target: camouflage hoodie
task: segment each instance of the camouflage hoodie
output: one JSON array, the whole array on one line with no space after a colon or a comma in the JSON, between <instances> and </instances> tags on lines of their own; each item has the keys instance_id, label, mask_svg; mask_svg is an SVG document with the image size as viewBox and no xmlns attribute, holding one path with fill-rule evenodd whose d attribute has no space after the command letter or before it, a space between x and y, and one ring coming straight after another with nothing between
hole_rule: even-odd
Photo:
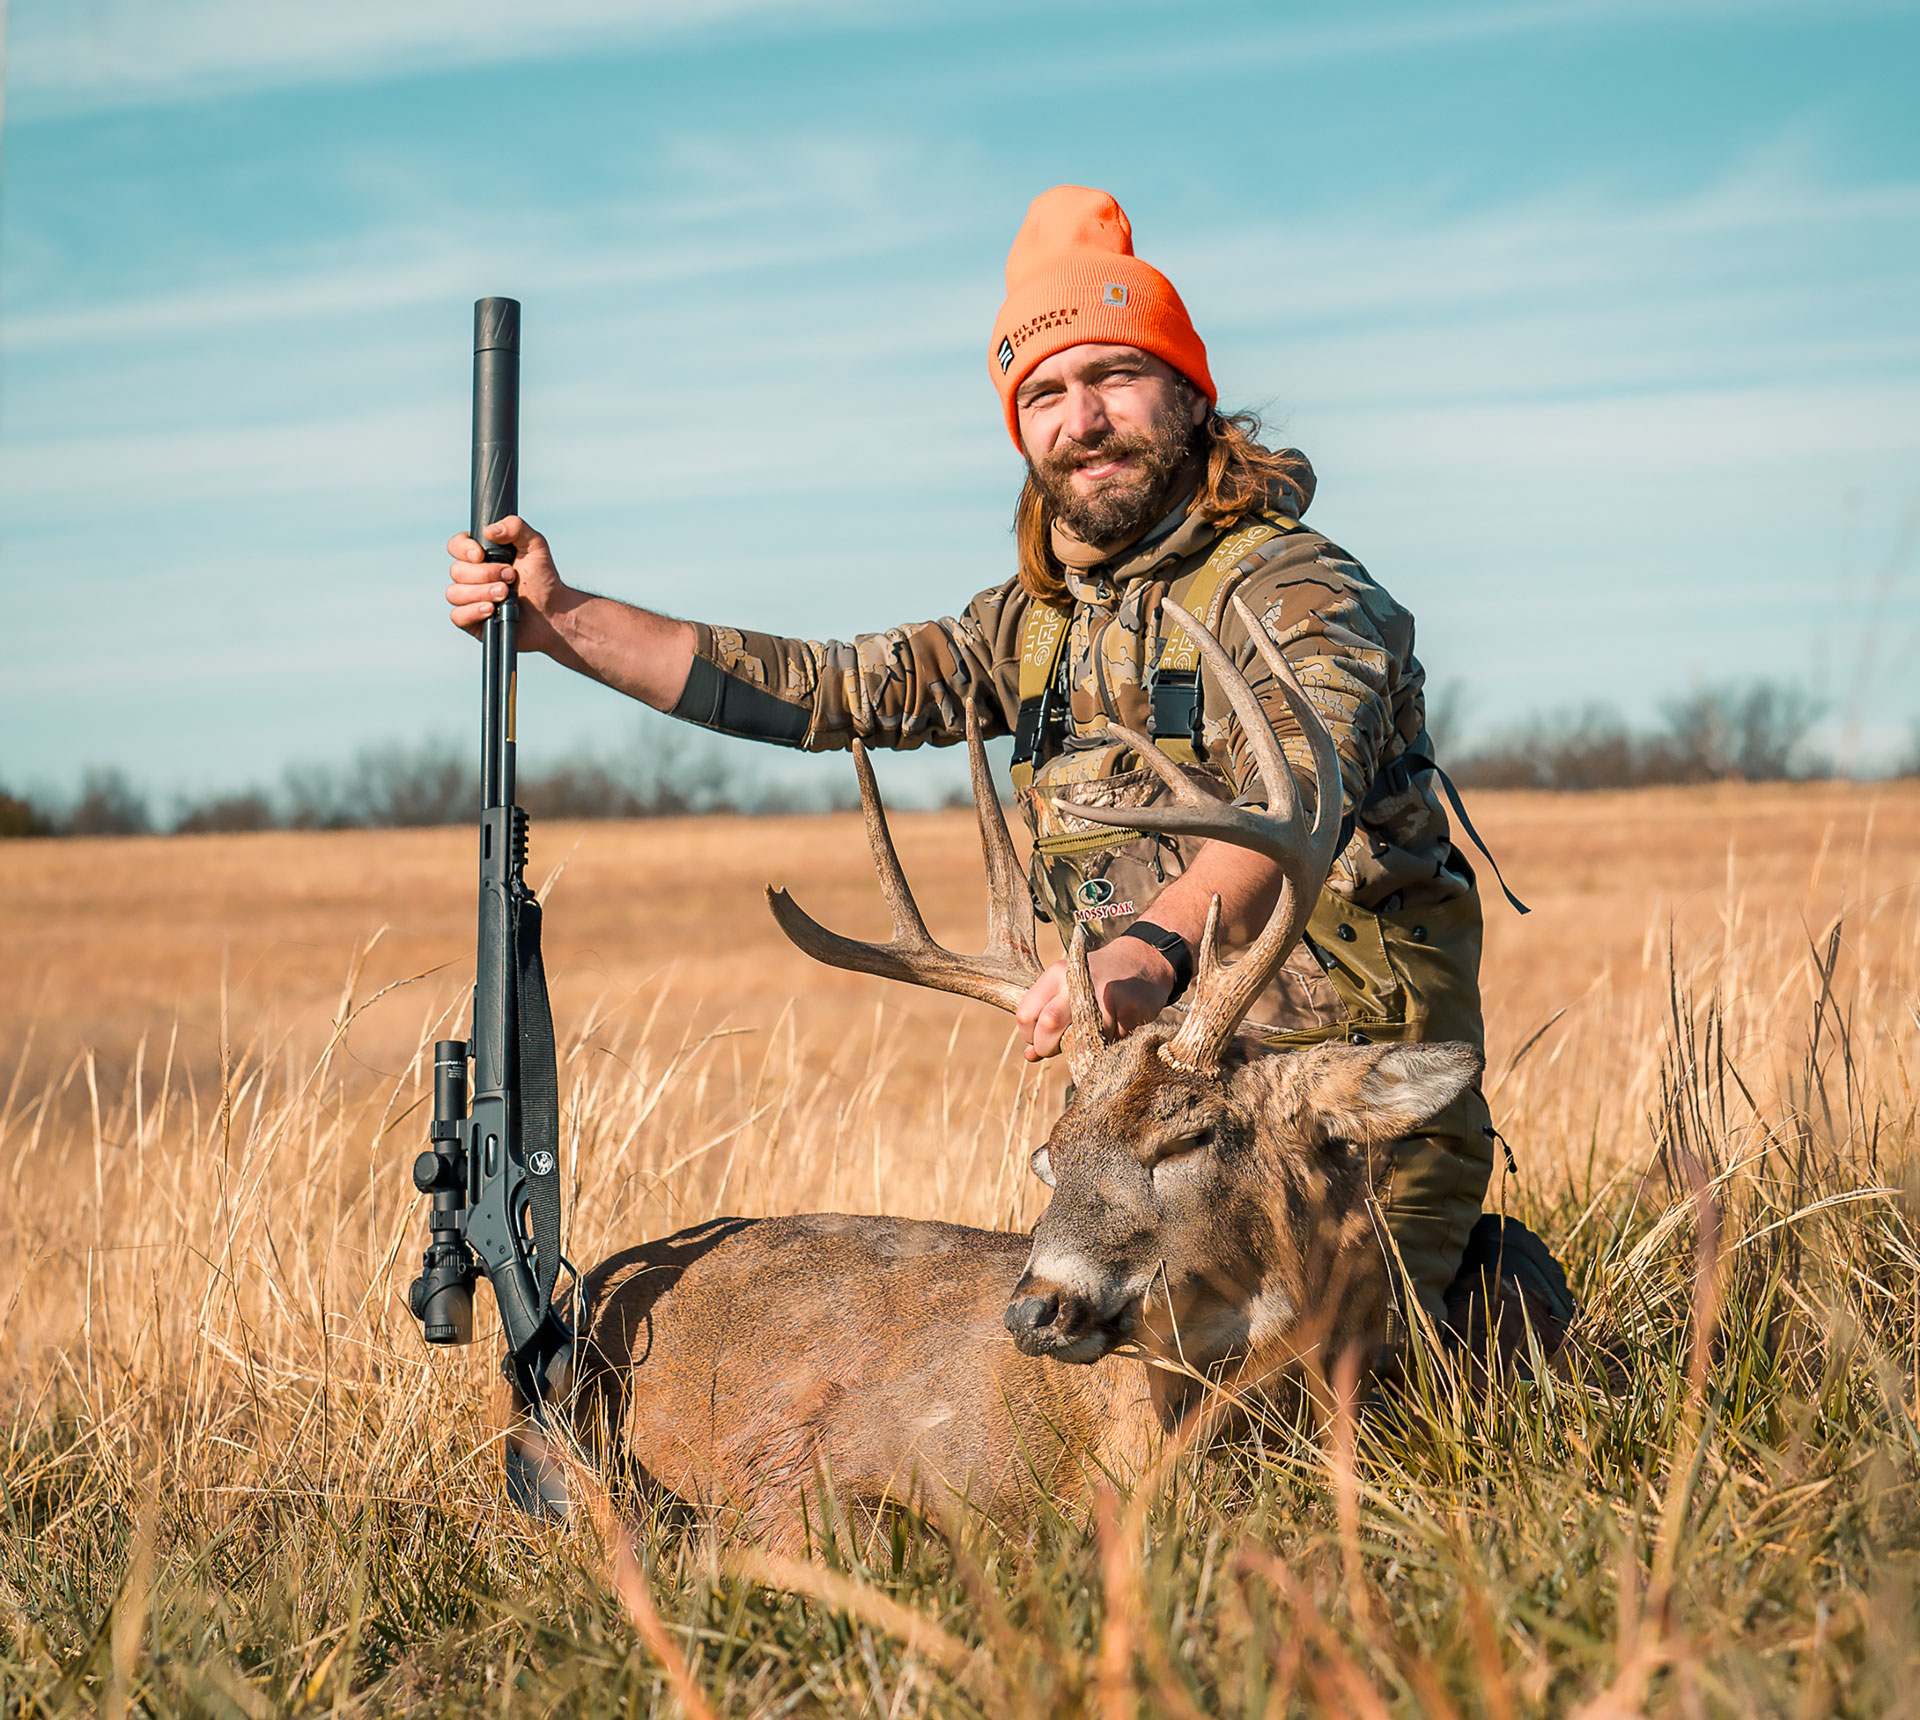
<instances>
[{"instance_id":1,"label":"camouflage hoodie","mask_svg":"<svg viewBox=\"0 0 1920 1720\"><path fill-rule=\"evenodd\" d=\"M1430 774L1408 775L1402 756L1424 738L1423 671L1413 653L1414 621L1352 556L1315 531L1299 527L1263 546L1264 560L1231 587L1276 638L1336 742L1352 835L1337 860L1322 903L1393 916L1457 901L1472 892L1472 871L1455 852ZM1161 598L1200 566L1234 526L1208 523L1183 504L1139 541L1108 558L1055 534L1073 605L1059 668L1070 691L1070 716L1057 753L1043 760L1021 805L1043 855L1035 864L1036 894L1064 933L1097 896L1099 932L1122 931L1193 856L1168 838L1132 837L1075 818L1041 790L1108 804L1139 805L1160 793L1157 782L1104 734L1110 720L1146 728L1148 669L1158 660ZM958 617L903 626L845 641L811 642L698 625L695 666L674 715L724 732L812 750L843 748L853 740L896 749L964 742L964 697L977 688L986 735L1011 734L1018 716L1022 637L1032 601L1016 579L978 594ZM1252 788L1252 758L1222 690L1203 676L1200 778L1234 797ZM1217 633L1269 715L1301 782L1311 781L1309 752L1276 684L1221 592ZM1291 527L1312 498L1313 476L1304 456L1295 456L1297 480L1276 485L1267 508ZM1264 1020L1325 1018L1329 1003L1259 1013Z\"/></svg>"}]
</instances>

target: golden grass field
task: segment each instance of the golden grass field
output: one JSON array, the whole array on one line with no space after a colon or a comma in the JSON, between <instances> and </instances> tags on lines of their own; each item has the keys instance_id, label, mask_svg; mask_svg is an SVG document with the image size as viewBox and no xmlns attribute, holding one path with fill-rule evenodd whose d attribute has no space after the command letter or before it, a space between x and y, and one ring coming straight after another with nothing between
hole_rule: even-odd
<instances>
[{"instance_id":1,"label":"golden grass field","mask_svg":"<svg viewBox=\"0 0 1920 1720\"><path fill-rule=\"evenodd\" d=\"M537 1529L503 1509L487 1452L490 1349L429 1355L403 1303L424 1238L407 1172L424 1134L422 1050L461 1025L473 950L472 835L462 830L7 843L0 847L0 1172L0 1369L9 1415L0 1582L0 1683L8 1712L1079 1713L1626 1714L1904 1712L1919 1684L1920 1268L1911 1185L1920 1047L1920 783L1476 797L1473 812L1532 916L1488 904L1489 1097L1520 1168L1495 1191L1561 1251L1596 1323L1625 1336L1636 1380L1620 1400L1547 1384L1367 1422L1345 1495L1317 1447L1284 1441L1162 1478L1107 1528L1062 1518L1022 1546L897 1533L888 1545L835 1548L836 1571L755 1583L739 1549L648 1531L622 1585L592 1522ZM837 929L885 931L856 816L542 826L529 874L545 880L576 1260L724 1211L874 1210L1024 1227L1045 1194L1024 1167L1057 1102L1059 1074L1022 1068L994 1011L815 967L783 944L760 899L772 881ZM976 948L983 916L970 814L899 817L900 854L936 936ZM1698 1357L1690 1333L1703 1282L1722 1315ZM1709 1178L1705 1207L1674 1181Z\"/></svg>"}]
</instances>

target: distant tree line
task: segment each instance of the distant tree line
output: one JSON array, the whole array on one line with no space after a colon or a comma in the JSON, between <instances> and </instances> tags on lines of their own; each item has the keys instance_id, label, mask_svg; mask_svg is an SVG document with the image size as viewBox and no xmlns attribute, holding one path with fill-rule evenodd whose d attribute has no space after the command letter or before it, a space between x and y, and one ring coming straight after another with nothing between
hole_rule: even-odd
<instances>
[{"instance_id":1,"label":"distant tree line","mask_svg":"<svg viewBox=\"0 0 1920 1720\"><path fill-rule=\"evenodd\" d=\"M1459 783L1480 787L1577 791L1722 782L1816 779L1833 776L1833 761L1809 749L1808 738L1822 709L1798 689L1758 683L1702 690L1665 704L1658 727L1634 728L1606 705L1537 716L1489 737L1459 745L1447 731L1458 726L1448 699L1439 700L1430 720L1443 764ZM1920 729L1918 725L1899 774L1920 775Z\"/></svg>"},{"instance_id":2,"label":"distant tree line","mask_svg":"<svg viewBox=\"0 0 1920 1720\"><path fill-rule=\"evenodd\" d=\"M1765 683L1701 691L1666 705L1657 728L1634 728L1604 705L1537 717L1480 741L1459 740L1458 696L1436 697L1428 721L1441 761L1464 786L1577 791L1721 782L1814 779L1832 775L1832 764L1806 745L1820 708L1797 690ZM119 770L90 770L70 803L47 804L0 789L0 837L412 827L467 823L476 813L475 762L467 752L446 743L367 750L343 768L291 766L276 786L177 801L165 818ZM835 809L856 804L850 782L810 792L755 781L712 752L668 729L619 760L585 756L521 774L519 799L536 818L624 819L728 812L762 814ZM1920 723L1897 774L1920 777Z\"/></svg>"},{"instance_id":3,"label":"distant tree line","mask_svg":"<svg viewBox=\"0 0 1920 1720\"><path fill-rule=\"evenodd\" d=\"M119 769L90 770L69 802L42 801L0 788L0 837L82 836L418 827L468 823L478 815L477 764L470 752L446 742L364 750L342 769L299 764L286 770L277 786L178 799L165 815ZM619 759L583 756L519 773L518 800L538 819L625 819L729 812L759 814L823 810L855 804L851 783L813 792L759 782L669 731L647 747Z\"/></svg>"}]
</instances>

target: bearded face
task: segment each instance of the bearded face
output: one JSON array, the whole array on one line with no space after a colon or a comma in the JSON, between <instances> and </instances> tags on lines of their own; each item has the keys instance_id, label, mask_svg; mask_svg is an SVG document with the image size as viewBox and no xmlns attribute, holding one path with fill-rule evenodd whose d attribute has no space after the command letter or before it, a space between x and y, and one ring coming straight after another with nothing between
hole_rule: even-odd
<instances>
[{"instance_id":1,"label":"bearded face","mask_svg":"<svg viewBox=\"0 0 1920 1720\"><path fill-rule=\"evenodd\" d=\"M1182 478L1197 435L1193 420L1193 391L1183 382L1143 432L1113 428L1089 446L1063 437L1039 460L1029 460L1029 470L1057 522L1074 536L1091 545L1123 544L1139 536L1166 511ZM1116 472L1091 484L1076 478L1075 473L1119 461Z\"/></svg>"}]
</instances>

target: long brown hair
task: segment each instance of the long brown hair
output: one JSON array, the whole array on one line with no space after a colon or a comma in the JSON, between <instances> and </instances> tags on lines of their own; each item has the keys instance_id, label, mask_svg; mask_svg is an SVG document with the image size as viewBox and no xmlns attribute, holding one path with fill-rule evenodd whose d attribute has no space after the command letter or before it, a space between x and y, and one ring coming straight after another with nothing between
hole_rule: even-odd
<instances>
[{"instance_id":1,"label":"long brown hair","mask_svg":"<svg viewBox=\"0 0 1920 1720\"><path fill-rule=\"evenodd\" d=\"M1259 417L1249 412L1223 414L1215 409L1196 430L1196 451L1204 454L1205 468L1193 506L1209 524L1228 525L1267 506L1275 487L1290 486L1302 508L1313 492L1311 465L1296 449L1270 450L1255 440L1261 428ZM1014 525L1020 585L1034 600L1060 608L1069 604L1063 566L1052 551L1053 511L1030 471L1017 501Z\"/></svg>"}]
</instances>

